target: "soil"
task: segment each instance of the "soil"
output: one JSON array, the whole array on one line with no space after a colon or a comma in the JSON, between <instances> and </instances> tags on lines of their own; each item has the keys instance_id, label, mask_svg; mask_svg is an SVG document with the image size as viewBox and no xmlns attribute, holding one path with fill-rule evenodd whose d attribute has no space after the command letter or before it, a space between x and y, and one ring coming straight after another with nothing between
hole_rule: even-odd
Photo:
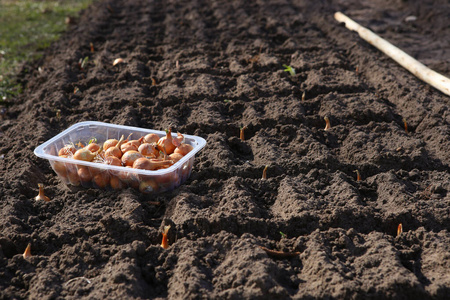
<instances>
[{"instance_id":1,"label":"soil","mask_svg":"<svg viewBox=\"0 0 450 300\"><path fill-rule=\"evenodd\" d=\"M51 46L41 60L26 65L19 78L26 92L10 102L0 126L0 299L86 299L292 299L381 299L443 299L450 294L450 138L449 97L428 86L332 18L335 11L342 11L443 75L450 76L450 6L447 0L308 1L304 0L243 1L104 0L84 10L62 39ZM34 148L75 123L90 120L162 130L171 126L173 130L206 138L207 146L197 155L191 177L177 189L154 196L144 195L131 188L120 191L77 188L63 184L46 161L33 155ZM39 183L43 183L50 202L35 201ZM170 224L168 250L160 247L163 227ZM32 257L24 260L22 254L30 242ZM87 67L80 71L78 61L89 56ZM294 76L283 70L283 63L296 69ZM244 141L239 138L239 127L246 126ZM325 131L325 115L331 120L331 129ZM126 63L111 65L120 56ZM260 179L267 165L267 180ZM404 232L396 233L400 223Z\"/></svg>"}]
</instances>

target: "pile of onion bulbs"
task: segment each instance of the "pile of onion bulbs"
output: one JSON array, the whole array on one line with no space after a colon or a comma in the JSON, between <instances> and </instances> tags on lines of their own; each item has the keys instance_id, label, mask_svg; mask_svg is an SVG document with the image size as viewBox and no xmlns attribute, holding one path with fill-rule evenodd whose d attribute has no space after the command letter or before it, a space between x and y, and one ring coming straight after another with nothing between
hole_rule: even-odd
<instances>
[{"instance_id":1,"label":"pile of onion bulbs","mask_svg":"<svg viewBox=\"0 0 450 300\"><path fill-rule=\"evenodd\" d=\"M162 138L153 132L135 140L130 140L131 133L126 140L123 135L120 139L108 139L102 144L98 144L96 139L92 139L87 146L70 144L66 145L58 151L58 156L76 160L143 170L156 170L168 168L181 159L193 149L192 145L186 143L183 135L179 133L173 138L170 128ZM144 175L138 175L133 172L111 170L61 162L53 161L53 168L58 175L74 185L87 185L92 184L98 188L105 188L120 189L130 186L138 189L145 194L155 192L162 188L172 185L179 180L177 171L158 176Z\"/></svg>"}]
</instances>

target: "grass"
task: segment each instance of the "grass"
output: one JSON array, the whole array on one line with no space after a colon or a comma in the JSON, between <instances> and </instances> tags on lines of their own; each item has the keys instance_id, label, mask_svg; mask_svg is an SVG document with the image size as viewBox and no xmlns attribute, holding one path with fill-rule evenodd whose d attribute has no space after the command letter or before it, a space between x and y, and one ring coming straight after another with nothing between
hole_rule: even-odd
<instances>
[{"instance_id":1,"label":"grass","mask_svg":"<svg viewBox=\"0 0 450 300\"><path fill-rule=\"evenodd\" d=\"M43 50L49 46L53 41L57 40L60 36L67 28L65 20L67 16L76 16L79 11L87 7L94 0L44 0L38 1L34 0L0 0L0 104L8 99L22 92L22 88L14 79L18 72L21 65L26 61L31 61L37 59L42 56Z\"/></svg>"}]
</instances>

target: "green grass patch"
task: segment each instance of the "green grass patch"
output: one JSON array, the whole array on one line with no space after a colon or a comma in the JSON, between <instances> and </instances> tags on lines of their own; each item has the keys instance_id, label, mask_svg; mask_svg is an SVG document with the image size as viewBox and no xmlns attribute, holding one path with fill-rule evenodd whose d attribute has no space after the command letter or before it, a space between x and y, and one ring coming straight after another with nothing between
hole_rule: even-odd
<instances>
[{"instance_id":1,"label":"green grass patch","mask_svg":"<svg viewBox=\"0 0 450 300\"><path fill-rule=\"evenodd\" d=\"M76 16L79 11L87 7L94 0L62 0L56 1L44 0L38 1L34 0L0 0L0 103L10 97L16 95L21 92L22 88L13 80L23 62L35 60L42 56L43 50L49 46L52 42L58 39L68 26L65 21L68 16Z\"/></svg>"}]
</instances>

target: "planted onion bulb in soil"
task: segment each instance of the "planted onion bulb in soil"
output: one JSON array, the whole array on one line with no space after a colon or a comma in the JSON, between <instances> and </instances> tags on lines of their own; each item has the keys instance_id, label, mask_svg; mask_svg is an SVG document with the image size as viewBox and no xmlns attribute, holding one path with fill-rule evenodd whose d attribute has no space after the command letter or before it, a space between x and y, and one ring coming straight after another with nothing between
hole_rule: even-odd
<instances>
[{"instance_id":1,"label":"planted onion bulb in soil","mask_svg":"<svg viewBox=\"0 0 450 300\"><path fill-rule=\"evenodd\" d=\"M168 232L171 227L170 225L166 226L165 226L163 231L162 233L162 237L163 235L162 240L161 247L165 249L167 249L169 248L168 237Z\"/></svg>"},{"instance_id":2,"label":"planted onion bulb in soil","mask_svg":"<svg viewBox=\"0 0 450 300\"><path fill-rule=\"evenodd\" d=\"M46 196L45 197L43 184L39 183L38 185L39 189L39 194L35 198L36 201L42 200L48 202L51 200Z\"/></svg>"},{"instance_id":3,"label":"planted onion bulb in soil","mask_svg":"<svg viewBox=\"0 0 450 300\"><path fill-rule=\"evenodd\" d=\"M26 259L27 259L31 257L32 257L31 250L31 244L29 243L26 248L23 254L23 258Z\"/></svg>"}]
</instances>

